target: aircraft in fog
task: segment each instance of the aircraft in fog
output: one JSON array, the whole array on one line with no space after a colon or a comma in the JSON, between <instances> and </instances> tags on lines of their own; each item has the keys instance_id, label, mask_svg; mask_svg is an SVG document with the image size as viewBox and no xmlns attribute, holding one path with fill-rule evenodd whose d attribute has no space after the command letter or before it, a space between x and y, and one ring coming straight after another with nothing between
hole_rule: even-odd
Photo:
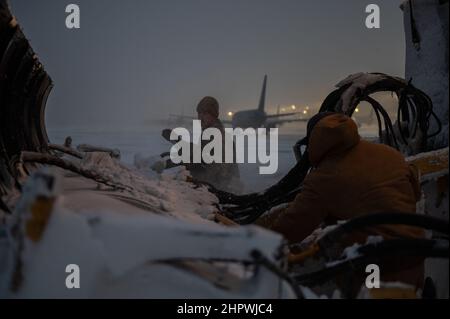
<instances>
[{"instance_id":1,"label":"aircraft in fog","mask_svg":"<svg viewBox=\"0 0 450 319\"><path fill-rule=\"evenodd\" d=\"M300 121L304 122L308 120L306 119L292 118L293 115L302 114L302 112L279 113L279 107L277 114L267 114L265 111L266 85L267 85L267 75L265 75L258 107L255 109L239 111L233 114L234 113L229 112L229 116L231 116L231 120L225 120L222 122L231 124L233 128L254 128L254 129L262 127L268 128L272 128L276 127L285 123L292 122Z\"/></svg>"},{"instance_id":2,"label":"aircraft in fog","mask_svg":"<svg viewBox=\"0 0 450 319\"><path fill-rule=\"evenodd\" d=\"M265 75L259 102L258 107L254 109L238 111L236 113L228 112L228 116L232 119L221 119L222 123L229 124L234 128L240 128L244 129L249 128L274 128L285 123L294 122L305 122L309 119L299 118L292 118L293 115L301 114L303 115L307 114L307 110L300 112L280 113L280 109L278 106L278 112L275 114L267 114L265 111L265 104L267 80L267 75ZM179 124L184 119L195 119L194 117L179 115L171 115L169 116ZM291 109L295 109L294 105Z\"/></svg>"}]
</instances>

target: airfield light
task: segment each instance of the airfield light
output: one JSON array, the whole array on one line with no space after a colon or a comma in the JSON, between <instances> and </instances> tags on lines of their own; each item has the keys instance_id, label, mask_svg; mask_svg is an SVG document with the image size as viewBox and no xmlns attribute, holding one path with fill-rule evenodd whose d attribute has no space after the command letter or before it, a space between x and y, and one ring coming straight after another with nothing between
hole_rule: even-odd
<instances>
[{"instance_id":1,"label":"airfield light","mask_svg":"<svg viewBox=\"0 0 450 319\"><path fill-rule=\"evenodd\" d=\"M228 114L229 117L232 117L233 116L233 112L229 111Z\"/></svg>"},{"instance_id":2,"label":"airfield light","mask_svg":"<svg viewBox=\"0 0 450 319\"><path fill-rule=\"evenodd\" d=\"M309 112L307 110L303 110L303 114L307 114Z\"/></svg>"},{"instance_id":3,"label":"airfield light","mask_svg":"<svg viewBox=\"0 0 450 319\"><path fill-rule=\"evenodd\" d=\"M293 105L291 106L292 110L295 110L297 108L295 107L297 106Z\"/></svg>"}]
</instances>

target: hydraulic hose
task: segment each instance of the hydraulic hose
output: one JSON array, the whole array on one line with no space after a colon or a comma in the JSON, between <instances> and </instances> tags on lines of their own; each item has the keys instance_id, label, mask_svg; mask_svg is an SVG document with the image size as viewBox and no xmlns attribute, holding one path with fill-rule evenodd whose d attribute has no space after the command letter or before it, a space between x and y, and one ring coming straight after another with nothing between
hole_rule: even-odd
<instances>
[{"instance_id":1,"label":"hydraulic hose","mask_svg":"<svg viewBox=\"0 0 450 319\"><path fill-rule=\"evenodd\" d=\"M360 230L371 226L386 225L397 225L399 224L418 227L436 231L448 235L449 229L449 225L448 221L436 218L430 216L406 213L376 213L374 214L368 214L354 218L343 224L341 224L334 229L325 234L318 242L321 247L327 247L341 239L341 237L352 232Z\"/></svg>"},{"instance_id":2,"label":"hydraulic hose","mask_svg":"<svg viewBox=\"0 0 450 319\"><path fill-rule=\"evenodd\" d=\"M316 271L300 275L293 276L297 283L301 285L314 285L322 283L330 279L340 273L361 268L370 263L379 263L380 257L387 256L409 256L429 258L449 258L449 245L448 241L421 239L395 239L368 244L358 247L356 253L356 257L352 258L346 258L346 256L342 256L341 259L328 264L326 268Z\"/></svg>"}]
</instances>

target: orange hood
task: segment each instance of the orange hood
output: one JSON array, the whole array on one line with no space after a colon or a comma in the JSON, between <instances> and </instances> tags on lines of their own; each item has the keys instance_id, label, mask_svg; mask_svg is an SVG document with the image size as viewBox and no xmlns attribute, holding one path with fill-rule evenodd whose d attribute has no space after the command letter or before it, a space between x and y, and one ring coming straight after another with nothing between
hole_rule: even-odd
<instances>
[{"instance_id":1,"label":"orange hood","mask_svg":"<svg viewBox=\"0 0 450 319\"><path fill-rule=\"evenodd\" d=\"M308 148L309 158L310 161L313 166L317 166L325 157L342 153L357 145L360 140L356 123L349 117L343 114L334 114L325 117L318 122L312 130Z\"/></svg>"}]
</instances>

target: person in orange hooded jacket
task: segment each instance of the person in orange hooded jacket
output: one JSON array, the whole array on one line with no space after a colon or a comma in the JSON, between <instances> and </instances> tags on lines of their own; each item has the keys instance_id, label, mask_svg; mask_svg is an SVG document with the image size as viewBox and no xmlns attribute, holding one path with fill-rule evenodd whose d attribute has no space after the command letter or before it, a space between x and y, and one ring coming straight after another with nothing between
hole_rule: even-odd
<instances>
[{"instance_id":1,"label":"person in orange hooded jacket","mask_svg":"<svg viewBox=\"0 0 450 319\"><path fill-rule=\"evenodd\" d=\"M328 112L317 114L308 123L308 154L312 169L305 179L302 190L285 210L278 214L269 228L284 235L292 243L299 243L322 224L333 224L340 220L346 220L366 214L391 212L416 214L416 202L420 199L421 193L417 175L414 169L406 163L402 154L393 148L386 145L373 143L360 139L356 123L345 114ZM422 285L423 269L423 260L391 258L386 261L386 267L380 267L382 281L401 281L418 287ZM365 243L368 236L381 236L385 239L400 238L420 238L424 235L422 230L414 227L398 225L381 225L353 235L352 242Z\"/></svg>"}]
</instances>

